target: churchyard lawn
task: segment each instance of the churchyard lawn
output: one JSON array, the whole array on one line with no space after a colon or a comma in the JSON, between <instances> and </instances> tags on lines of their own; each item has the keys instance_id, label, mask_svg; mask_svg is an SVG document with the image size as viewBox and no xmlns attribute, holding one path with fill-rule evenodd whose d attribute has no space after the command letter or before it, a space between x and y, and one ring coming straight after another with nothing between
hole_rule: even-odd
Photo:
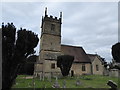
<instances>
[{"instance_id":1,"label":"churchyard lawn","mask_svg":"<svg viewBox=\"0 0 120 90\"><path fill-rule=\"evenodd\" d=\"M111 80L117 84L118 84L118 78L116 77L103 76L97 75L82 75L84 76L74 77L67 77L63 78L63 77L57 79L58 82L61 88L64 86L67 88L110 88L107 84L108 80ZM16 79L16 83L14 84L12 88L35 88L33 87L38 88L52 88L52 87L56 80L56 78L55 78L50 79L49 77L49 81L46 77L44 81L40 81L40 78L38 78L32 79L31 76L25 75L18 75L18 77ZM36 83L33 83L34 82ZM77 84L79 85L76 85Z\"/></svg>"}]
</instances>

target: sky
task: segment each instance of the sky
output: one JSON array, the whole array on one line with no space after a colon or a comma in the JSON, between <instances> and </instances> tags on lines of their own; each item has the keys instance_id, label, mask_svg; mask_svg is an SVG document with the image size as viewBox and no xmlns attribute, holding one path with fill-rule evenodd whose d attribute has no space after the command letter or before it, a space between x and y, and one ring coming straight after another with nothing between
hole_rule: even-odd
<instances>
[{"instance_id":1,"label":"sky","mask_svg":"<svg viewBox=\"0 0 120 90\"><path fill-rule=\"evenodd\" d=\"M41 33L41 28L40 28L42 20L42 16L44 16L44 11L46 6L47 8L47 10L48 16L52 15L58 17L59 19L60 15L60 12L62 12L62 19L61 36L62 34L61 43L63 44L83 47L86 53L93 54L97 54L106 59L107 62L110 62L112 60L111 49L112 45L113 45L118 42L118 3L116 2L2 2L2 12L0 22L8 23L9 22L13 22L17 29L21 28L19 27L25 28L34 32L40 37ZM39 54L40 42L39 43L36 49L36 53L37 55Z\"/></svg>"}]
</instances>

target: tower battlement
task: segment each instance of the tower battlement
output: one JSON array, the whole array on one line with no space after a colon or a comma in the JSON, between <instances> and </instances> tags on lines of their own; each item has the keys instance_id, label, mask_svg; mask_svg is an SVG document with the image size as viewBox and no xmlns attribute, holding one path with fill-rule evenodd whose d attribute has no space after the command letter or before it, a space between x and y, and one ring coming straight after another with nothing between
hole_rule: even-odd
<instances>
[{"instance_id":1,"label":"tower battlement","mask_svg":"<svg viewBox=\"0 0 120 90\"><path fill-rule=\"evenodd\" d=\"M47 13L47 6L45 9L45 14L44 19L42 16L42 21L46 20L54 22L58 22L61 23L62 17L62 12L60 12L60 17L58 18L55 16L54 18L52 15L48 16Z\"/></svg>"},{"instance_id":2,"label":"tower battlement","mask_svg":"<svg viewBox=\"0 0 120 90\"><path fill-rule=\"evenodd\" d=\"M49 20L47 21L57 22L61 23L61 18L53 17L51 14L50 16L46 15L45 16L42 20Z\"/></svg>"}]
</instances>

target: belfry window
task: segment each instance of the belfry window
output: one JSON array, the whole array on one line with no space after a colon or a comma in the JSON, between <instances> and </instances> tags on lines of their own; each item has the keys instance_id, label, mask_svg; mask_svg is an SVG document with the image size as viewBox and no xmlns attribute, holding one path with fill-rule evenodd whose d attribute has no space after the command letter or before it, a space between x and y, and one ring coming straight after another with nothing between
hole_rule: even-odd
<instances>
[{"instance_id":1,"label":"belfry window","mask_svg":"<svg viewBox=\"0 0 120 90\"><path fill-rule=\"evenodd\" d=\"M55 24L51 24L51 30L54 31L55 29Z\"/></svg>"}]
</instances>

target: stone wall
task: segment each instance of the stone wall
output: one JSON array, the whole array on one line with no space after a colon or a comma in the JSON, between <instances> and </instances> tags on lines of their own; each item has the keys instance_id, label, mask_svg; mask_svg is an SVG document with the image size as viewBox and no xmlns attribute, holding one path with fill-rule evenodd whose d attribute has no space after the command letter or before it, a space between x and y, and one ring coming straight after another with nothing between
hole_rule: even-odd
<instances>
[{"instance_id":1,"label":"stone wall","mask_svg":"<svg viewBox=\"0 0 120 90\"><path fill-rule=\"evenodd\" d=\"M40 46L41 50L51 50L51 52L54 51L60 51L61 49L61 37L47 34L44 34L41 39L41 45Z\"/></svg>"},{"instance_id":2,"label":"stone wall","mask_svg":"<svg viewBox=\"0 0 120 90\"><path fill-rule=\"evenodd\" d=\"M43 72L45 75L43 76L47 77L48 75L52 75L51 76L60 74L61 72L60 68L57 67L57 62L55 61L49 60L45 60L43 64L45 66L41 67L43 68ZM54 65L53 67L51 66Z\"/></svg>"},{"instance_id":3,"label":"stone wall","mask_svg":"<svg viewBox=\"0 0 120 90\"><path fill-rule=\"evenodd\" d=\"M46 51L41 51L40 58L41 61L47 60L57 60L57 56L61 55L61 53L60 52L56 52ZM45 60L43 60L43 59L44 59Z\"/></svg>"},{"instance_id":4,"label":"stone wall","mask_svg":"<svg viewBox=\"0 0 120 90\"><path fill-rule=\"evenodd\" d=\"M109 76L114 77L119 77L120 73L120 70L116 69L110 69L109 74Z\"/></svg>"},{"instance_id":5,"label":"stone wall","mask_svg":"<svg viewBox=\"0 0 120 90\"><path fill-rule=\"evenodd\" d=\"M102 63L96 56L94 60L92 63L92 73L96 75L103 75L104 71L104 65L102 65ZM98 67L98 71L96 66L96 64Z\"/></svg>"},{"instance_id":6,"label":"stone wall","mask_svg":"<svg viewBox=\"0 0 120 90\"><path fill-rule=\"evenodd\" d=\"M87 63L77 63L73 63L71 69L72 70L74 71L74 75L79 76L80 75L87 74L91 74L91 64ZM85 71L82 71L82 65L84 64L85 66Z\"/></svg>"},{"instance_id":7,"label":"stone wall","mask_svg":"<svg viewBox=\"0 0 120 90\"><path fill-rule=\"evenodd\" d=\"M44 21L42 30L41 34L47 33L48 34L57 35L61 35L61 26L60 22L54 22L56 21L52 22L52 18L51 21L46 20L48 21ZM55 25L54 30L51 30L51 26L52 24Z\"/></svg>"}]
</instances>

